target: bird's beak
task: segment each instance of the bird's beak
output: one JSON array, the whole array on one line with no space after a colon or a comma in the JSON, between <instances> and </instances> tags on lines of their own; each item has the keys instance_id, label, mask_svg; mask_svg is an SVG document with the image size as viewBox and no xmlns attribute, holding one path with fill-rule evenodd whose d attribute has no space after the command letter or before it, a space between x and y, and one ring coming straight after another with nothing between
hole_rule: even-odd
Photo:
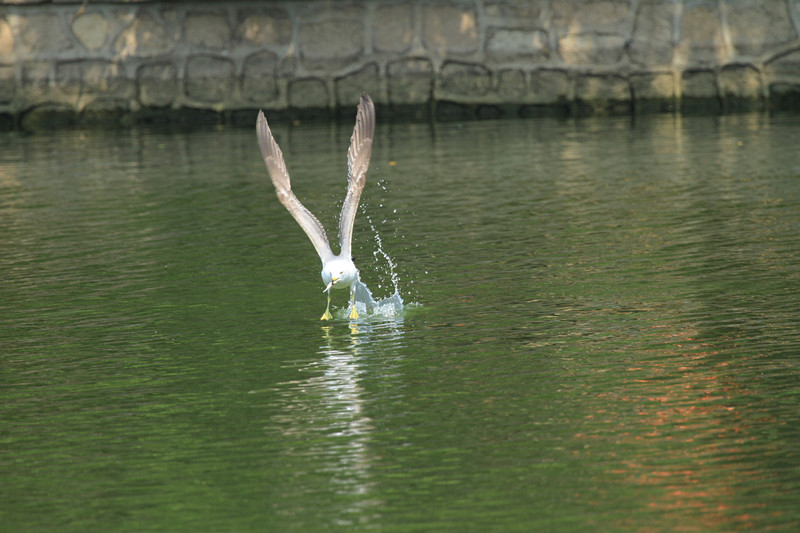
<instances>
[{"instance_id":1,"label":"bird's beak","mask_svg":"<svg viewBox=\"0 0 800 533\"><path fill-rule=\"evenodd\" d=\"M332 278L332 280L326 287L323 291L323 293L326 292L328 292L332 287L338 280L337 278Z\"/></svg>"}]
</instances>

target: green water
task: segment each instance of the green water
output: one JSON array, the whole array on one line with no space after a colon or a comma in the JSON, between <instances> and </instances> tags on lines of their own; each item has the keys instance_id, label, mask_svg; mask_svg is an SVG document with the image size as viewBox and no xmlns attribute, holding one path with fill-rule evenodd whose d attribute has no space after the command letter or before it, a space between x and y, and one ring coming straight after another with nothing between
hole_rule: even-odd
<instances>
[{"instance_id":1,"label":"green water","mask_svg":"<svg viewBox=\"0 0 800 533\"><path fill-rule=\"evenodd\" d=\"M314 248L274 196L256 145L254 128L190 132L120 131L0 135L0 531L599 531L796 530L800 522L800 116L737 115L725 117L501 121L420 125L379 123L368 184L356 224L354 254L363 279L378 298L394 291L386 253L393 263L406 309L397 315L346 320L347 294L334 292L335 322L318 321L326 303ZM274 126L298 195L333 233L346 175L345 154L351 126Z\"/></svg>"}]
</instances>

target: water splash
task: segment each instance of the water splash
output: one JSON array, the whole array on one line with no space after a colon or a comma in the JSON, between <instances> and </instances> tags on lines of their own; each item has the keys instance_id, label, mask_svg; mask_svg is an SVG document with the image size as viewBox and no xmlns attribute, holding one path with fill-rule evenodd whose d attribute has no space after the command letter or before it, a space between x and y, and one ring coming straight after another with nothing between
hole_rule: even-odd
<instances>
[{"instance_id":1,"label":"water splash","mask_svg":"<svg viewBox=\"0 0 800 533\"><path fill-rule=\"evenodd\" d=\"M373 256L377 262L379 260L379 256L383 258L388 268L388 273L395 293L399 295L399 277L396 271L396 265L389 255L384 251L382 239L371 218L366 214L366 218L374 235L377 246L377 250L373 251Z\"/></svg>"},{"instance_id":2,"label":"water splash","mask_svg":"<svg viewBox=\"0 0 800 533\"><path fill-rule=\"evenodd\" d=\"M365 314L369 316L386 317L396 317L402 315L404 308L404 303L400 293L399 282L399 277L396 270L396 264L383 248L383 241L372 219L368 214L364 213L363 215L373 233L377 248L372 252L376 262L383 261L386 267L383 274L388 276L392 286L393 292L390 296L376 300L371 291L359 278L355 285L355 291L356 309L360 315ZM385 184L379 182L379 186L386 190ZM382 288L382 284L378 283L378 288Z\"/></svg>"},{"instance_id":3,"label":"water splash","mask_svg":"<svg viewBox=\"0 0 800 533\"><path fill-rule=\"evenodd\" d=\"M402 315L404 307L403 301L397 288L394 293L387 297L376 300L369 288L359 280L355 284L355 299L356 308L360 316L395 317Z\"/></svg>"}]
</instances>

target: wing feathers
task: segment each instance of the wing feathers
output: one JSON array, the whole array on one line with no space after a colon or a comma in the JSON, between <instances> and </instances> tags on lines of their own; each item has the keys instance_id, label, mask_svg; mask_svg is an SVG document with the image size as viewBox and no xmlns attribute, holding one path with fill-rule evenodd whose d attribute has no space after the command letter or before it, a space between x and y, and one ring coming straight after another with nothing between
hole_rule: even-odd
<instances>
[{"instance_id":1,"label":"wing feathers","mask_svg":"<svg viewBox=\"0 0 800 533\"><path fill-rule=\"evenodd\" d=\"M281 150L271 133L265 115L260 110L257 121L257 136L261 152L278 198L281 203L295 219L310 239L323 263L333 256L324 228L317 218L298 200L291 189L290 179Z\"/></svg>"},{"instance_id":2,"label":"wing feathers","mask_svg":"<svg viewBox=\"0 0 800 533\"><path fill-rule=\"evenodd\" d=\"M365 92L361 97L357 112L356 123L351 137L351 141L347 156L348 160L348 191L342 207L340 218L339 234L341 249L340 255L350 258L353 227L360 197L366 182L366 176L371 155L375 124L375 111L373 102Z\"/></svg>"},{"instance_id":3,"label":"wing feathers","mask_svg":"<svg viewBox=\"0 0 800 533\"><path fill-rule=\"evenodd\" d=\"M361 96L348 153L348 189L341 211L339 229L339 234L341 249L340 255L350 258L353 226L361 194L366 182L366 176L371 155L375 124L375 113L374 104L366 93ZM331 250L324 228L317 218L297 199L291 189L290 179L281 150L272 135L263 112L259 112L257 123L257 136L261 152L279 200L295 219L311 240L323 263L334 256Z\"/></svg>"}]
</instances>

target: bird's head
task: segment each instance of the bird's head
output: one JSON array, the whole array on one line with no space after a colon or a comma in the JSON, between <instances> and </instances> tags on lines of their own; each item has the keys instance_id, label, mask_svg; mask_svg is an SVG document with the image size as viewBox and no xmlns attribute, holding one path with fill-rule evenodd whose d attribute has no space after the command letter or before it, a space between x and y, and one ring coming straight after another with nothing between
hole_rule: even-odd
<instances>
[{"instance_id":1,"label":"bird's head","mask_svg":"<svg viewBox=\"0 0 800 533\"><path fill-rule=\"evenodd\" d=\"M339 289L351 287L358 278L358 271L352 262L349 258L343 258L337 257L324 263L321 274L322 280L326 285L324 292L327 292L334 288Z\"/></svg>"}]
</instances>

